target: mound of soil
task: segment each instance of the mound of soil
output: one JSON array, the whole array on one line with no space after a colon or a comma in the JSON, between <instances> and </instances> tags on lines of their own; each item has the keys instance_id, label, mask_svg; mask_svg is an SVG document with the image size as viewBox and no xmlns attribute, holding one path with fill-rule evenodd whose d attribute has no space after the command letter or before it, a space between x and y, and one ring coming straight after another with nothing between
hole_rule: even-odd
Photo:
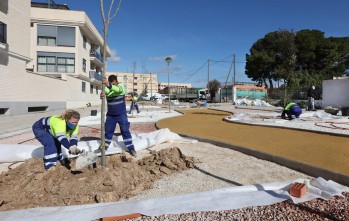
<instances>
[{"instance_id":1,"label":"mound of soil","mask_svg":"<svg viewBox=\"0 0 349 221\"><path fill-rule=\"evenodd\" d=\"M149 155L140 160L136 160L127 154L127 156L119 154L107 157L107 168L101 168L99 161L96 167L91 166L78 173L71 171L69 168L59 165L54 170L46 171L43 168L43 163L42 159L30 159L18 167L0 175L0 211L21 209L39 207L58 206L108 202L113 202L121 199L125 199L153 186L153 182L163 176L182 171L193 167L197 160L191 157L184 156L178 148L174 148L164 149L158 152L152 150Z\"/></svg>"}]
</instances>

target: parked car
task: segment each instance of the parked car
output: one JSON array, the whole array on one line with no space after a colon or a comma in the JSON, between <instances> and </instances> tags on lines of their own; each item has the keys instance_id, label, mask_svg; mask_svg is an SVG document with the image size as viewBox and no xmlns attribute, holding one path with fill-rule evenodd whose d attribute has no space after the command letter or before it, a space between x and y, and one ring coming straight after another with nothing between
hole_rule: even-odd
<instances>
[{"instance_id":1,"label":"parked car","mask_svg":"<svg viewBox=\"0 0 349 221\"><path fill-rule=\"evenodd\" d=\"M143 96L142 95L142 100L150 101L151 96L149 95L151 94L147 94Z\"/></svg>"},{"instance_id":2,"label":"parked car","mask_svg":"<svg viewBox=\"0 0 349 221\"><path fill-rule=\"evenodd\" d=\"M167 96L163 94L156 94L152 96L151 99L152 100L160 99L164 100L168 99L168 96Z\"/></svg>"},{"instance_id":3,"label":"parked car","mask_svg":"<svg viewBox=\"0 0 349 221\"><path fill-rule=\"evenodd\" d=\"M160 99L164 99L162 100L168 99L168 96L164 95L165 94L154 93L150 94L152 93L149 93L147 94L143 96L142 95L142 100L152 101L155 100Z\"/></svg>"}]
</instances>

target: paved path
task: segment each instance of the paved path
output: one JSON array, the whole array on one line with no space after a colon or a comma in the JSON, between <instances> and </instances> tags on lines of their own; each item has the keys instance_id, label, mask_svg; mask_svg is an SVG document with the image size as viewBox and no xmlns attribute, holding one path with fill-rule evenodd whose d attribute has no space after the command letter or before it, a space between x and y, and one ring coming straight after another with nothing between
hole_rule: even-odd
<instances>
[{"instance_id":1,"label":"paved path","mask_svg":"<svg viewBox=\"0 0 349 221\"><path fill-rule=\"evenodd\" d=\"M170 130L179 134L192 136L204 139L223 142L233 145L244 147L254 150L304 163L349 176L349 137L342 137L333 135L302 131L293 130L282 128L274 128L262 126L239 124L226 122L221 119L231 114L229 113L216 110L202 109L191 109L189 110L184 110L184 115L179 117L164 119L158 122L157 125L160 128L169 128Z\"/></svg>"}]
</instances>

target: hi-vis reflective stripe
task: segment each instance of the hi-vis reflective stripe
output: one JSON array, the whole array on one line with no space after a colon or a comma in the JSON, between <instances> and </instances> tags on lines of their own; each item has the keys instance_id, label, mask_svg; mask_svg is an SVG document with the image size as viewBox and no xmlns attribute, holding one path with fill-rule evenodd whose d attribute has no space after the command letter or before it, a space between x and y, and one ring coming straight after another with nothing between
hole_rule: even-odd
<instances>
[{"instance_id":1,"label":"hi-vis reflective stripe","mask_svg":"<svg viewBox=\"0 0 349 221\"><path fill-rule=\"evenodd\" d=\"M115 105L119 104L124 103L123 99L122 101L113 102L109 102L108 105Z\"/></svg>"},{"instance_id":2,"label":"hi-vis reflective stripe","mask_svg":"<svg viewBox=\"0 0 349 221\"><path fill-rule=\"evenodd\" d=\"M124 139L123 142L133 141L132 140L132 138L128 138L130 139Z\"/></svg>"},{"instance_id":3,"label":"hi-vis reflective stripe","mask_svg":"<svg viewBox=\"0 0 349 221\"><path fill-rule=\"evenodd\" d=\"M42 119L42 124L48 126L50 126L50 123L49 118L51 117L47 117Z\"/></svg>"},{"instance_id":4,"label":"hi-vis reflective stripe","mask_svg":"<svg viewBox=\"0 0 349 221\"><path fill-rule=\"evenodd\" d=\"M124 97L124 95L120 95L122 96L110 97L106 98L109 99L117 100L125 98Z\"/></svg>"},{"instance_id":5,"label":"hi-vis reflective stripe","mask_svg":"<svg viewBox=\"0 0 349 221\"><path fill-rule=\"evenodd\" d=\"M56 161L54 162L48 162L44 163L45 166L52 165L56 165Z\"/></svg>"},{"instance_id":6,"label":"hi-vis reflective stripe","mask_svg":"<svg viewBox=\"0 0 349 221\"><path fill-rule=\"evenodd\" d=\"M52 135L53 135L52 131L50 127L50 117L47 117L42 119L42 124L47 131L48 128L48 132Z\"/></svg>"},{"instance_id":7,"label":"hi-vis reflective stripe","mask_svg":"<svg viewBox=\"0 0 349 221\"><path fill-rule=\"evenodd\" d=\"M113 139L105 139L105 141L110 143L112 140Z\"/></svg>"},{"instance_id":8,"label":"hi-vis reflective stripe","mask_svg":"<svg viewBox=\"0 0 349 221\"><path fill-rule=\"evenodd\" d=\"M66 138L66 136L64 132L60 132L62 133L57 133L56 136L56 138L60 141L65 138Z\"/></svg>"},{"instance_id":9,"label":"hi-vis reflective stripe","mask_svg":"<svg viewBox=\"0 0 349 221\"><path fill-rule=\"evenodd\" d=\"M71 139L77 139L77 135L76 134L72 134L71 137Z\"/></svg>"},{"instance_id":10,"label":"hi-vis reflective stripe","mask_svg":"<svg viewBox=\"0 0 349 221\"><path fill-rule=\"evenodd\" d=\"M133 146L132 142L131 144L127 145L125 145L127 148L131 146Z\"/></svg>"},{"instance_id":11,"label":"hi-vis reflective stripe","mask_svg":"<svg viewBox=\"0 0 349 221\"><path fill-rule=\"evenodd\" d=\"M56 153L48 155L46 155L44 157L44 159L51 159L56 157L59 155Z\"/></svg>"}]
</instances>

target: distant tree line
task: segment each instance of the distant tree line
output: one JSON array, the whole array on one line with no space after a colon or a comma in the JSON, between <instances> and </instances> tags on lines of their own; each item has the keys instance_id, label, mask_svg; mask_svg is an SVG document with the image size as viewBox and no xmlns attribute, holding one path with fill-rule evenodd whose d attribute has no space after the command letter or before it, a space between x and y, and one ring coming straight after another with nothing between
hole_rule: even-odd
<instances>
[{"instance_id":1,"label":"distant tree line","mask_svg":"<svg viewBox=\"0 0 349 221\"><path fill-rule=\"evenodd\" d=\"M263 83L270 89L273 90L273 81L280 81L288 88L294 88L307 87L312 84L317 85L321 85L323 80L330 79L348 73L349 65L349 37L337 38L339 37L324 37L324 32L317 30L302 30L297 32L285 30L277 31L266 34L263 38L257 40L250 49L250 54L246 54L246 69L245 73L251 80Z\"/></svg>"}]
</instances>

